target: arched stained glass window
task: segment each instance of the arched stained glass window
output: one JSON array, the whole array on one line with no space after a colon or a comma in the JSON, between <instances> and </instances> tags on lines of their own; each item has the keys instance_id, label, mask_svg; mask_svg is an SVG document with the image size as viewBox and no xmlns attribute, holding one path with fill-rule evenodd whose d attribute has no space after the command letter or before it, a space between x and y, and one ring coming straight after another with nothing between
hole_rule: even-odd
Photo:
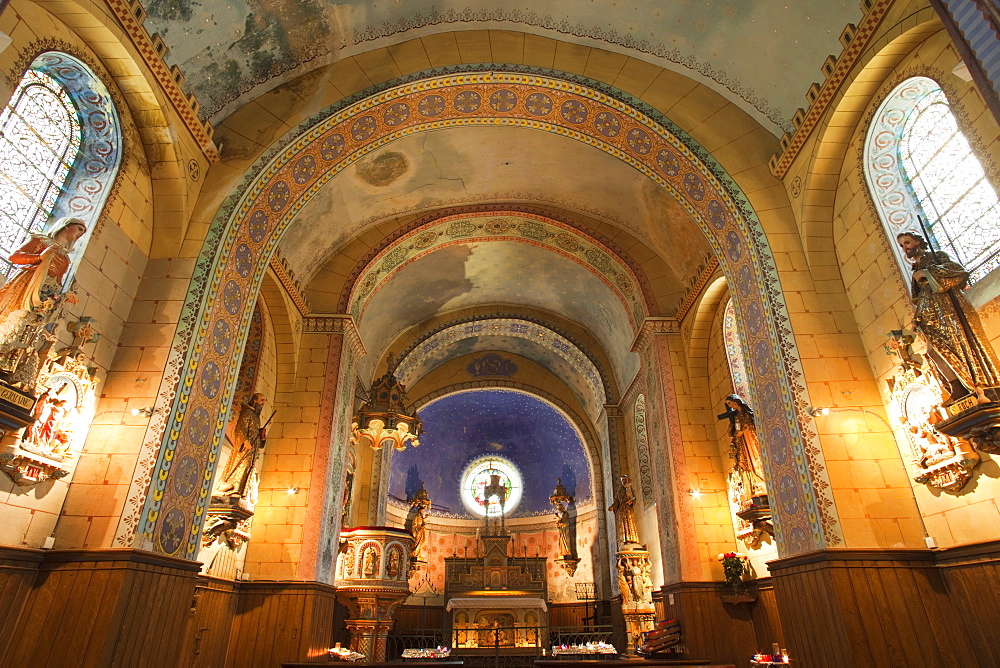
<instances>
[{"instance_id":1,"label":"arched stained glass window","mask_svg":"<svg viewBox=\"0 0 1000 668\"><path fill-rule=\"evenodd\" d=\"M895 248L895 235L904 231L921 231L917 215L922 218L934 249L945 251L969 271L971 285L1000 265L1000 202L979 161L959 128L944 93L936 82L926 77L913 77L896 87L878 109L868 134L865 150L865 173L877 208ZM897 247L897 259L908 276L910 267Z\"/></svg>"},{"instance_id":2,"label":"arched stained glass window","mask_svg":"<svg viewBox=\"0 0 1000 668\"><path fill-rule=\"evenodd\" d=\"M45 72L28 69L0 118L0 241L1 271L5 276L10 270L10 263L5 259L21 245L29 233L39 231L54 209L81 147L81 127L77 109L64 88Z\"/></svg>"},{"instance_id":3,"label":"arched stained glass window","mask_svg":"<svg viewBox=\"0 0 1000 668\"><path fill-rule=\"evenodd\" d=\"M737 329L734 303L731 298L725 307L723 319L723 333L724 345L734 387L735 393L749 402L749 387L743 350Z\"/></svg>"},{"instance_id":4,"label":"arched stained glass window","mask_svg":"<svg viewBox=\"0 0 1000 668\"><path fill-rule=\"evenodd\" d=\"M89 232L76 246L75 257L79 257L109 194L121 162L121 125L109 92L103 83L86 64L65 53L52 51L41 54L30 64L0 117L0 278L9 274L11 267L6 258L24 243L30 233L48 232L47 225L62 216L78 217L88 223ZM75 266L75 261L67 277L70 282Z\"/></svg>"}]
</instances>

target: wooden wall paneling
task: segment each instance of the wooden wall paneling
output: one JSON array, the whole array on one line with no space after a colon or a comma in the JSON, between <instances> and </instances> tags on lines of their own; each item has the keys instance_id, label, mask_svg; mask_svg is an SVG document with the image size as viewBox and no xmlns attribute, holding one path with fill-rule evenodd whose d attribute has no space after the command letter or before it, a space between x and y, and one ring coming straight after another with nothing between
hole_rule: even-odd
<instances>
[{"instance_id":1,"label":"wooden wall paneling","mask_svg":"<svg viewBox=\"0 0 1000 668\"><path fill-rule=\"evenodd\" d=\"M996 585L1000 580L1000 540L987 543L958 547L936 552L937 561L945 588L943 593L955 608L960 628L968 639L971 649L981 666L1000 666L1000 645L996 643L1000 626L1000 589Z\"/></svg>"},{"instance_id":2,"label":"wooden wall paneling","mask_svg":"<svg viewBox=\"0 0 1000 668\"><path fill-rule=\"evenodd\" d=\"M800 658L807 665L819 667L913 665L929 668L957 665L979 665L956 619L956 608L948 597L933 553L928 550L828 550L772 562L770 566L791 656Z\"/></svg>"},{"instance_id":3,"label":"wooden wall paneling","mask_svg":"<svg viewBox=\"0 0 1000 668\"><path fill-rule=\"evenodd\" d=\"M664 588L663 608L665 617L677 619L680 623L683 642L687 648L689 656L700 659L707 658L716 663L728 663L741 666L748 665L749 657L760 648L757 643L752 610L758 603L729 604L723 602L721 596L727 591L722 583L706 582L702 583L678 583ZM672 594L673 604L669 603Z\"/></svg>"},{"instance_id":4,"label":"wooden wall paneling","mask_svg":"<svg viewBox=\"0 0 1000 668\"><path fill-rule=\"evenodd\" d=\"M812 572L799 573L796 567L788 567L783 570L777 570L772 562L768 564L775 590L775 595L785 623L786 647L793 659L797 659L807 664L811 655L830 656L829 639L833 630L839 626L839 612L827 599L827 589L816 587L812 581L820 575ZM800 623L801 615L808 613L813 605L824 608L829 612L825 617L809 620L810 624L821 626L812 638L804 634L808 625Z\"/></svg>"},{"instance_id":5,"label":"wooden wall paneling","mask_svg":"<svg viewBox=\"0 0 1000 668\"><path fill-rule=\"evenodd\" d=\"M587 617L588 607L580 603L569 603L567 604L551 604L549 607L549 625L555 627L563 626L570 627L579 627L584 625L584 617ZM592 611L596 608L592 605L588 608Z\"/></svg>"},{"instance_id":6,"label":"wooden wall paneling","mask_svg":"<svg viewBox=\"0 0 1000 668\"><path fill-rule=\"evenodd\" d=\"M279 604L277 612L278 618L274 628L278 631L279 646L281 655L307 649L302 643L305 639L306 632L311 625L306 618L305 602L306 598L300 595L295 596L282 596L279 600Z\"/></svg>"},{"instance_id":7,"label":"wooden wall paneling","mask_svg":"<svg viewBox=\"0 0 1000 668\"><path fill-rule=\"evenodd\" d=\"M1000 598L997 587L986 584L1000 582L1000 567L993 565L961 565L945 567L944 572L947 586L974 651L983 665L1000 666L1000 646L996 642L1000 621Z\"/></svg>"},{"instance_id":8,"label":"wooden wall paneling","mask_svg":"<svg viewBox=\"0 0 1000 668\"><path fill-rule=\"evenodd\" d=\"M313 582L240 582L238 590L237 603L226 665L240 668L252 666L270 667L285 662L303 661L314 657L331 646L335 589L331 586Z\"/></svg>"},{"instance_id":9,"label":"wooden wall paneling","mask_svg":"<svg viewBox=\"0 0 1000 668\"><path fill-rule=\"evenodd\" d=\"M168 558L136 551L114 551L124 553L116 566L120 574L120 592L117 598L104 654L109 660L103 665L120 666L167 666L175 664L182 650L185 621L194 592L200 566L198 562Z\"/></svg>"},{"instance_id":10,"label":"wooden wall paneling","mask_svg":"<svg viewBox=\"0 0 1000 668\"><path fill-rule=\"evenodd\" d=\"M328 596L314 596L307 599L308 610L311 627L309 635L303 639L307 642L304 645L308 657L314 657L322 654L332 647L334 603L334 598L332 593Z\"/></svg>"},{"instance_id":11,"label":"wooden wall paneling","mask_svg":"<svg viewBox=\"0 0 1000 668\"><path fill-rule=\"evenodd\" d=\"M332 647L334 609L335 605L335 598L331 590L327 595L311 596L306 599L308 609L308 618L311 622L310 634L304 637L306 654L310 658L322 655Z\"/></svg>"},{"instance_id":12,"label":"wooden wall paneling","mask_svg":"<svg viewBox=\"0 0 1000 668\"><path fill-rule=\"evenodd\" d=\"M45 554L40 550L21 548L0 547L0 664L2 664L4 656L2 648L11 648L13 632L26 602L29 598L36 580L39 566Z\"/></svg>"},{"instance_id":13,"label":"wooden wall paneling","mask_svg":"<svg viewBox=\"0 0 1000 668\"><path fill-rule=\"evenodd\" d=\"M60 585L52 589L54 594L52 610L48 616L50 633L45 638L53 652L58 647L76 647L94 645L109 634L106 624L110 616L105 611L113 609L117 592L124 575L119 569L99 566L96 562L59 566L50 570L46 567L44 577L58 578Z\"/></svg>"},{"instance_id":14,"label":"wooden wall paneling","mask_svg":"<svg viewBox=\"0 0 1000 668\"><path fill-rule=\"evenodd\" d=\"M934 605L935 615L930 616L929 622L938 647L945 648L945 664L949 666L956 665L975 665L976 660L982 660L981 656L976 650L967 626L963 626L958 610L957 601L949 594L944 570L938 566L933 571L919 572L917 582L925 599ZM993 646L996 647L997 635L993 626L990 634ZM936 623L936 618L947 618L947 624L943 625ZM1000 662L983 662L982 665L998 665ZM975 599L982 600L978 591ZM994 593L996 588L990 588Z\"/></svg>"},{"instance_id":15,"label":"wooden wall paneling","mask_svg":"<svg viewBox=\"0 0 1000 668\"><path fill-rule=\"evenodd\" d=\"M140 665L144 652L151 652L156 656L169 656L160 653L164 649L160 646L164 636L169 636L174 629L160 627L160 621L171 612L169 605L179 605L180 620L184 619L183 613L187 611L194 590L193 581L189 597L184 600L177 600L172 581L168 581L158 587L152 583L148 572L142 571L137 573L125 583L126 604L123 608L120 632L123 637L128 639L141 638L140 643L119 644L114 648L115 662L121 665L131 666ZM177 642L175 652L179 653L181 643Z\"/></svg>"},{"instance_id":16,"label":"wooden wall paneling","mask_svg":"<svg viewBox=\"0 0 1000 668\"><path fill-rule=\"evenodd\" d=\"M899 656L906 656L908 661L918 664L924 656L933 656L935 647L949 648L952 642L943 635L945 629L935 623L935 611L941 603L937 598L935 587L930 586L929 579L938 579L934 564L928 564L922 568L897 568L885 569L882 580L886 597L890 603L891 610L896 611L909 609L910 615L895 614L893 618L902 648ZM930 629L930 634L923 633L921 629ZM954 660L959 657L951 656L949 663ZM921 604L911 604L915 600Z\"/></svg>"},{"instance_id":17,"label":"wooden wall paneling","mask_svg":"<svg viewBox=\"0 0 1000 668\"><path fill-rule=\"evenodd\" d=\"M175 656L179 655L184 646L185 632L185 623L190 613L196 591L198 572L190 582L173 579L172 587L173 591L169 603L165 598L161 602L161 615L150 622L147 627L154 637L159 638L161 651L165 652L173 652ZM170 630L169 635L158 628L157 620L166 617L173 617L178 621ZM199 574L201 564L199 563ZM175 608L176 612L170 609Z\"/></svg>"},{"instance_id":18,"label":"wooden wall paneling","mask_svg":"<svg viewBox=\"0 0 1000 668\"><path fill-rule=\"evenodd\" d=\"M225 664L236 606L236 583L208 576L199 577L186 626L184 648L180 659L179 668L214 668Z\"/></svg>"},{"instance_id":19,"label":"wooden wall paneling","mask_svg":"<svg viewBox=\"0 0 1000 668\"><path fill-rule=\"evenodd\" d=\"M260 589L252 589L244 586L239 589L236 613L234 617L232 636L227 659L227 666L252 666L252 658L264 649L257 644L263 642L262 635L272 635L269 633L261 633L265 628L270 632L270 627L266 626L266 617L262 613L261 607L265 604L266 597ZM245 581L242 585L248 585Z\"/></svg>"},{"instance_id":20,"label":"wooden wall paneling","mask_svg":"<svg viewBox=\"0 0 1000 668\"><path fill-rule=\"evenodd\" d=\"M260 612L258 619L262 621L261 628L268 629L268 633L253 633L253 643L256 647L256 654L263 656L276 656L274 644L278 632L276 625L279 615L279 610L281 599L281 593L265 591L256 592L253 599L257 604L257 608ZM252 665L249 661L246 665Z\"/></svg>"},{"instance_id":21,"label":"wooden wall paneling","mask_svg":"<svg viewBox=\"0 0 1000 668\"><path fill-rule=\"evenodd\" d=\"M790 649L794 656L804 656L803 649L813 650L811 656L828 657L837 658L842 648L835 639L844 635L845 625L854 625L856 633L863 633L865 629L856 615L844 620L839 606L835 604L835 588L838 581L829 573L800 569L799 583L803 593L798 601L798 605L792 615L808 614L814 616L813 606L820 606L816 609L828 611L811 622L818 623L823 632L818 634L799 636L795 649Z\"/></svg>"},{"instance_id":22,"label":"wooden wall paneling","mask_svg":"<svg viewBox=\"0 0 1000 668\"><path fill-rule=\"evenodd\" d=\"M226 665L230 666L241 659L242 648L245 643L244 634L247 630L242 618L245 613L245 607L249 604L248 599L253 593L237 590L236 603L236 607L231 628L226 658Z\"/></svg>"},{"instance_id":23,"label":"wooden wall paneling","mask_svg":"<svg viewBox=\"0 0 1000 668\"><path fill-rule=\"evenodd\" d=\"M890 665L890 655L885 646L887 635L893 632L882 627L883 616L877 606L876 599L872 594L867 570L846 568L844 564L838 563L830 574L833 578L840 605L846 606L847 610L856 609L857 615L845 614L850 619L864 620L860 627L867 641L854 644L856 652L854 660L864 665L872 665L877 666Z\"/></svg>"},{"instance_id":24,"label":"wooden wall paneling","mask_svg":"<svg viewBox=\"0 0 1000 668\"><path fill-rule=\"evenodd\" d=\"M782 628L773 585L769 578L762 578L754 582L755 590L758 597L756 604L751 607L751 617L757 649L764 650L777 642L781 648L786 648L784 632Z\"/></svg>"},{"instance_id":25,"label":"wooden wall paneling","mask_svg":"<svg viewBox=\"0 0 1000 668\"><path fill-rule=\"evenodd\" d=\"M394 611L394 630L401 632L413 631L425 629L444 629L444 605L432 605L428 606L414 605L401 605Z\"/></svg>"},{"instance_id":26,"label":"wooden wall paneling","mask_svg":"<svg viewBox=\"0 0 1000 668\"><path fill-rule=\"evenodd\" d=\"M62 568L43 561L31 596L25 603L25 609L19 620L13 635L12 645L8 654L7 665L45 665L58 662L63 648L74 647L74 651L81 656L100 655L100 648L94 646L100 641L93 627L105 617L100 614L99 606L107 583L98 583L99 589L89 592L74 587L81 579L77 568ZM87 620L79 620L78 609L87 597L99 610L88 611ZM66 610L74 610L73 617L64 619Z\"/></svg>"},{"instance_id":27,"label":"wooden wall paneling","mask_svg":"<svg viewBox=\"0 0 1000 668\"><path fill-rule=\"evenodd\" d=\"M14 629L4 663L11 666L33 665L160 666L177 661L186 606L191 600L198 563L138 551L107 549L45 552L35 584Z\"/></svg>"}]
</instances>

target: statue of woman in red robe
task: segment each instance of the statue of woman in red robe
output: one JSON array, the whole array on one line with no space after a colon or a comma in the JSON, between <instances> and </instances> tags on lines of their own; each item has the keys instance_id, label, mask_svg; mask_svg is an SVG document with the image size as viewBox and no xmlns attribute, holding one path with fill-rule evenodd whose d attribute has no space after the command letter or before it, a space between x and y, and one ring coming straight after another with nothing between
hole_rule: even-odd
<instances>
[{"instance_id":1,"label":"statue of woman in red robe","mask_svg":"<svg viewBox=\"0 0 1000 668\"><path fill-rule=\"evenodd\" d=\"M63 218L57 221L51 234L32 234L26 243L16 250L9 258L18 270L0 289L0 319L5 319L14 312L21 311L47 314L63 297L63 281L70 264L69 254L73 249L75 242L87 232L86 224L78 218Z\"/></svg>"}]
</instances>

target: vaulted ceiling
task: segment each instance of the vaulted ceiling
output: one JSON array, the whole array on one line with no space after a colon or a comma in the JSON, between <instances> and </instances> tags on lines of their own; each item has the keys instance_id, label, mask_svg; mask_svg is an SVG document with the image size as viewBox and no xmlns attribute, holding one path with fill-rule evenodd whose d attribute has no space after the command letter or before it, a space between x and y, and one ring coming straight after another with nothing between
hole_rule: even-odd
<instances>
[{"instance_id":1,"label":"vaulted ceiling","mask_svg":"<svg viewBox=\"0 0 1000 668\"><path fill-rule=\"evenodd\" d=\"M380 374L387 354L429 339L437 327L478 319L510 324L520 317L550 329L540 335L548 342L563 340L577 352L574 359L506 332L454 338L409 367L412 384L450 360L475 352L502 351L538 362L576 394L581 412L594 419L603 401L616 402L640 366L631 347L644 318L675 316L692 286L703 284L717 266L711 245L686 204L673 196L661 177L672 169L660 162L658 176L625 154L639 150L659 122L708 163L713 159L682 133L718 139L705 145L709 151L750 133L761 155L729 154L727 162L749 169L766 161L829 53L838 53L842 28L862 15L856 2L751 3L732 0L550 2L542 11L523 3L327 0L148 0L146 28L160 33L169 49L166 61L179 65L205 116L216 125L223 161L248 166L258 155L292 146L305 156L303 128L371 98L373 107L402 76L410 83L439 61L472 71L507 71L559 80L563 71L578 84L615 81L614 63L643 63L649 82L669 71L670 86L685 100L673 117L626 129L645 113L669 110L670 104L643 106L641 89L599 88L622 104L615 113L582 110L592 135L576 133L572 111L558 106L543 112L531 109L527 89L503 91L502 76L477 95L475 114L458 119L459 101L426 94L418 84L398 99L398 119L391 108L359 121L396 134L360 151L313 189L278 247L314 312L353 314L368 354L359 367L362 377ZM342 130L337 156L373 136L356 124ZM434 96L446 111L422 108ZM511 95L513 107L505 108L495 94ZM548 122L546 114L562 115L563 127ZM342 64L341 82L326 78ZM588 61L600 49L601 66Z\"/></svg>"},{"instance_id":2,"label":"vaulted ceiling","mask_svg":"<svg viewBox=\"0 0 1000 668\"><path fill-rule=\"evenodd\" d=\"M475 43L483 30L504 30L606 49L673 70L709 86L774 131L788 129L791 119L827 55L839 53L838 37L844 26L861 18L857 1L751 2L744 0L601 0L537 3L520 0L380 0L146 0L148 30L160 33L169 49L168 62L179 65L187 78L187 88L198 95L204 114L216 123L248 100L310 70L350 56L393 46L420 36L434 49L433 36L458 31L444 39L459 41L457 47L481 54L477 62L490 62L489 46Z\"/></svg>"}]
</instances>

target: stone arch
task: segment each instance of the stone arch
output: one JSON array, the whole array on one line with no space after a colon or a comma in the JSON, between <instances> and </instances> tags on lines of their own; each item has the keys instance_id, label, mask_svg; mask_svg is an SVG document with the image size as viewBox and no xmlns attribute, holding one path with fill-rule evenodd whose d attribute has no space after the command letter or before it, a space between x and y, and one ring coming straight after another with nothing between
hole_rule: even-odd
<instances>
[{"instance_id":1,"label":"stone arch","mask_svg":"<svg viewBox=\"0 0 1000 668\"><path fill-rule=\"evenodd\" d=\"M649 281L641 267L610 240L582 229L569 218L531 207L490 205L477 207L464 207L435 212L410 223L373 249L356 264L345 283L339 304L341 312L354 314L355 309L362 306L359 302L376 291L378 286L406 264L442 245L446 235L468 242L502 238L543 245L579 264L594 274L615 292L632 318L634 332L643 318L656 313L657 307ZM525 223L550 226L555 233L542 240L532 233L537 230L520 231L518 221L503 224L504 217L524 218ZM463 225L476 225L476 229L462 229L456 234L448 235L448 231ZM404 248L411 241L412 247Z\"/></svg>"},{"instance_id":2,"label":"stone arch","mask_svg":"<svg viewBox=\"0 0 1000 668\"><path fill-rule=\"evenodd\" d=\"M496 316L474 316L447 323L428 332L413 342L400 356L396 372L396 377L408 387L413 385L415 368L437 350L440 342L456 343L461 340L482 335L494 331L505 336L539 343L567 362L582 377L587 380L592 391L591 418L595 417L603 406L612 402L609 398L609 382L590 355L569 339L547 324L516 316L507 317ZM581 403L586 404L581 396Z\"/></svg>"},{"instance_id":3,"label":"stone arch","mask_svg":"<svg viewBox=\"0 0 1000 668\"><path fill-rule=\"evenodd\" d=\"M298 339L295 332L302 327L293 315L283 295L283 290L272 272L268 272L263 276L259 294L266 304L273 324L279 370L275 389L276 395L293 392L298 363Z\"/></svg>"},{"instance_id":4,"label":"stone arch","mask_svg":"<svg viewBox=\"0 0 1000 668\"><path fill-rule=\"evenodd\" d=\"M169 555L194 556L218 446L218 433L209 427L209 414L229 411L234 374L230 353L242 347L250 297L257 291L268 261L284 231L309 198L334 177L362 157L401 137L441 128L487 126L518 127L553 133L592 146L637 169L673 196L705 234L737 296L757 377L763 440L771 450L769 473L783 497L775 512L783 554L796 554L840 542L838 520L826 486L812 482L825 471L820 449L800 427L799 418L809 402L776 267L762 227L744 193L702 147L658 112L620 91L592 81L539 69L476 65L420 73L381 85L333 106L319 121L308 122L278 142L272 152L258 161L216 215L197 264L173 348L183 352L184 364L162 380L167 388L176 389L138 531L152 549ZM202 462L200 487L185 496L171 481L171 462L177 457L194 457Z\"/></svg>"},{"instance_id":5,"label":"stone arch","mask_svg":"<svg viewBox=\"0 0 1000 668\"><path fill-rule=\"evenodd\" d=\"M712 322L719 307L728 289L728 284L725 276L718 275L712 278L702 294L693 313L689 315L691 322L688 339L687 353L689 358L704 361L707 356L710 343L709 339Z\"/></svg>"},{"instance_id":6,"label":"stone arch","mask_svg":"<svg viewBox=\"0 0 1000 668\"><path fill-rule=\"evenodd\" d=\"M891 72L932 34L944 30L933 8L926 7L905 18L890 29L860 59L854 81L840 91L831 106L833 111L818 134L816 156L810 164L803 188L801 225L804 248L810 266L837 265L833 249L833 222L837 189L828 184L836 184L840 176L843 159L852 147L848 141L853 131L861 122L873 99Z\"/></svg>"}]
</instances>

